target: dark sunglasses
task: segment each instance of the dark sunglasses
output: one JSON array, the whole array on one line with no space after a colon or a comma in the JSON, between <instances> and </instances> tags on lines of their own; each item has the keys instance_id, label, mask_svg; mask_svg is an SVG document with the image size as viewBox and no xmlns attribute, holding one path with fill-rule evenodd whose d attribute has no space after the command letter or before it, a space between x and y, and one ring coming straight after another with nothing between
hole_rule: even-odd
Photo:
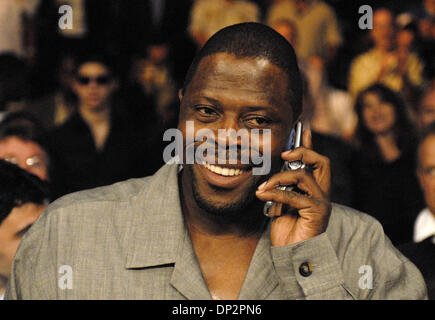
<instances>
[{"instance_id":1,"label":"dark sunglasses","mask_svg":"<svg viewBox=\"0 0 435 320\"><path fill-rule=\"evenodd\" d=\"M95 81L98 85L107 85L111 80L110 76L105 76L91 77L81 76L77 76L77 80L79 84L84 85L88 85L91 81Z\"/></svg>"}]
</instances>

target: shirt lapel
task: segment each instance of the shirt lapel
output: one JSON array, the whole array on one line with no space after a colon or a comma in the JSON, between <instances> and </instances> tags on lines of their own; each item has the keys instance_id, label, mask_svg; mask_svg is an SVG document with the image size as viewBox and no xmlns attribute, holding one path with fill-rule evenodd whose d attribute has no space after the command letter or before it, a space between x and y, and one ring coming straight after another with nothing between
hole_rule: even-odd
<instances>
[{"instance_id":1,"label":"shirt lapel","mask_svg":"<svg viewBox=\"0 0 435 320\"><path fill-rule=\"evenodd\" d=\"M141 268L166 264L174 263L180 245L184 235L184 225L179 198L177 175L177 165L165 165L150 179L145 191L130 199L130 209L133 214L130 226L127 232L127 238L126 243L127 247L126 268Z\"/></svg>"},{"instance_id":2,"label":"shirt lapel","mask_svg":"<svg viewBox=\"0 0 435 320\"><path fill-rule=\"evenodd\" d=\"M211 299L211 296L203 276L197 259L193 247L188 231L186 229L184 236L183 243L177 255L176 260L175 267L170 284L188 299L194 300Z\"/></svg>"},{"instance_id":3,"label":"shirt lapel","mask_svg":"<svg viewBox=\"0 0 435 320\"><path fill-rule=\"evenodd\" d=\"M133 213L132 221L128 232L126 244L127 248L126 269L142 268L170 264L175 264L170 284L188 299L207 299L211 298L196 258L189 234L185 226L179 197L178 180L178 165L164 165L150 181L146 191L131 199L130 206Z\"/></svg>"},{"instance_id":4,"label":"shirt lapel","mask_svg":"<svg viewBox=\"0 0 435 320\"><path fill-rule=\"evenodd\" d=\"M269 295L279 283L278 276L274 268L270 248L270 223L267 229L262 235L258 243L253 257L238 298L240 300L263 300L269 296Z\"/></svg>"}]
</instances>

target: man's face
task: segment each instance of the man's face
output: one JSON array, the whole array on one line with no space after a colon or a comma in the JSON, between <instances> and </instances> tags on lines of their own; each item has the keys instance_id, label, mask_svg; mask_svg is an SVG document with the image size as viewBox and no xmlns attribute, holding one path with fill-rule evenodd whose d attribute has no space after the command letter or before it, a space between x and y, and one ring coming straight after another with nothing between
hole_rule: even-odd
<instances>
[{"instance_id":1,"label":"man's face","mask_svg":"<svg viewBox=\"0 0 435 320\"><path fill-rule=\"evenodd\" d=\"M45 153L39 145L31 141L26 141L14 136L12 136L0 141L0 159L4 159L17 165L23 169L37 176L43 180L48 180L48 170L47 157Z\"/></svg>"},{"instance_id":2,"label":"man's face","mask_svg":"<svg viewBox=\"0 0 435 320\"><path fill-rule=\"evenodd\" d=\"M389 11L384 9L380 9L375 12L373 18L373 28L370 32L376 47L386 50L386 49L390 49L393 43L394 33L393 16Z\"/></svg>"},{"instance_id":3,"label":"man's face","mask_svg":"<svg viewBox=\"0 0 435 320\"><path fill-rule=\"evenodd\" d=\"M424 140L419 149L419 165L417 171L418 178L425 197L425 200L428 208L429 208L433 215L435 215L435 135L430 135Z\"/></svg>"},{"instance_id":4,"label":"man's face","mask_svg":"<svg viewBox=\"0 0 435 320\"><path fill-rule=\"evenodd\" d=\"M419 125L421 129L425 128L427 125L435 121L435 90L433 90L427 94L426 95L423 100L420 107L418 121L419 119Z\"/></svg>"},{"instance_id":5,"label":"man's face","mask_svg":"<svg viewBox=\"0 0 435 320\"><path fill-rule=\"evenodd\" d=\"M271 172L277 172L281 165L280 155L288 140L292 125L292 110L288 101L288 79L282 70L265 59L259 58L238 58L232 55L224 53L218 53L204 58L200 63L193 78L187 88L181 102L179 129L181 130L186 142L186 121L193 121L195 133L202 129L208 129L214 132L216 151L219 144L229 148L228 141L218 140L218 129L248 130L252 138L252 129L270 129L271 133L270 149L271 153ZM191 165L184 165L185 172L193 183L192 191L199 206L210 213L221 214L232 212L233 215L242 212L255 198L255 190L261 181L265 180L267 176L253 175L253 164L242 164L239 158L237 164L219 164L216 157L213 166L195 163ZM260 134L258 152L262 153L265 146ZM235 175L225 176L225 169ZM240 147L241 139L237 139L237 146ZM201 141L195 143L195 147L201 144Z\"/></svg>"},{"instance_id":6,"label":"man's face","mask_svg":"<svg viewBox=\"0 0 435 320\"><path fill-rule=\"evenodd\" d=\"M110 72L103 64L96 62L87 62L80 66L74 81L73 86L74 90L78 97L80 106L91 110L95 110L106 106L109 99L116 86L116 84L111 77Z\"/></svg>"},{"instance_id":7,"label":"man's face","mask_svg":"<svg viewBox=\"0 0 435 320\"><path fill-rule=\"evenodd\" d=\"M8 279L10 272L13 259L19 244L24 234L37 219L44 210L46 206L33 203L27 203L19 207L15 207L8 216L4 219L0 225L0 276Z\"/></svg>"}]
</instances>

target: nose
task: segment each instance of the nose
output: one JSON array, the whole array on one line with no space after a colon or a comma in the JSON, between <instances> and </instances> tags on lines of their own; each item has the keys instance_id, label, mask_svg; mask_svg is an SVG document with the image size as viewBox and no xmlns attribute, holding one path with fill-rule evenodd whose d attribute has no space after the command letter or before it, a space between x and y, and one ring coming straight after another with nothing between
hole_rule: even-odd
<instances>
[{"instance_id":1,"label":"nose","mask_svg":"<svg viewBox=\"0 0 435 320\"><path fill-rule=\"evenodd\" d=\"M218 154L218 159L227 159L223 163L225 162L233 164L237 163L248 164L252 150L250 149L251 145L251 138L249 130L241 126L238 117L234 116L235 117L226 117L221 123L217 131L216 141Z\"/></svg>"},{"instance_id":2,"label":"nose","mask_svg":"<svg viewBox=\"0 0 435 320\"><path fill-rule=\"evenodd\" d=\"M217 143L224 146L236 145L240 145L240 138L238 134L240 130L239 122L237 117L229 116L224 119L219 128L217 128Z\"/></svg>"},{"instance_id":3,"label":"nose","mask_svg":"<svg viewBox=\"0 0 435 320\"><path fill-rule=\"evenodd\" d=\"M380 108L380 104L374 103L370 104L369 104L365 106L366 110L373 114L378 113L378 112Z\"/></svg>"},{"instance_id":4,"label":"nose","mask_svg":"<svg viewBox=\"0 0 435 320\"><path fill-rule=\"evenodd\" d=\"M89 82L88 87L94 89L99 87L98 83L97 83L96 79L93 79Z\"/></svg>"}]
</instances>

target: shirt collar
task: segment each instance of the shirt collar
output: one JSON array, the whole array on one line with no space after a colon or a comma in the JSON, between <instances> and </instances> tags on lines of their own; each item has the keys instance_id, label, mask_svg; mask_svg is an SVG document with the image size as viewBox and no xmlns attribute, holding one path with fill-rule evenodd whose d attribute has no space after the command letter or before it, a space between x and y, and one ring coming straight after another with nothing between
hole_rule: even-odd
<instances>
[{"instance_id":1,"label":"shirt collar","mask_svg":"<svg viewBox=\"0 0 435 320\"><path fill-rule=\"evenodd\" d=\"M206 297L211 298L210 294L201 272L188 231L184 223L179 194L178 175L181 170L180 165L164 165L150 180L146 189L130 199L130 206L133 216L130 227L127 233L127 251L126 268L130 269L175 264L170 283L188 299L202 299ZM278 278L274 268L270 251L270 223L258 243L247 274L239 295L239 299L265 299L278 284Z\"/></svg>"},{"instance_id":2,"label":"shirt collar","mask_svg":"<svg viewBox=\"0 0 435 320\"><path fill-rule=\"evenodd\" d=\"M417 217L414 227L414 242L420 242L431 236L435 236L435 217L430 211L427 207L426 209L422 210Z\"/></svg>"},{"instance_id":3,"label":"shirt collar","mask_svg":"<svg viewBox=\"0 0 435 320\"><path fill-rule=\"evenodd\" d=\"M131 198L129 202L130 210L133 215L127 236L127 253L126 268L140 268L159 265L174 263L179 247L182 243L185 232L184 223L179 196L178 179L178 165L165 165L150 178L148 184L144 190Z\"/></svg>"},{"instance_id":4,"label":"shirt collar","mask_svg":"<svg viewBox=\"0 0 435 320\"><path fill-rule=\"evenodd\" d=\"M179 165L165 165L150 179L145 190L137 196L131 198L130 203L133 216L130 228L127 234L127 251L126 268L130 269L170 265L174 266L171 276L170 284L179 292L187 298L197 300L211 297L199 266L187 229L185 228L179 196L178 179Z\"/></svg>"}]
</instances>

